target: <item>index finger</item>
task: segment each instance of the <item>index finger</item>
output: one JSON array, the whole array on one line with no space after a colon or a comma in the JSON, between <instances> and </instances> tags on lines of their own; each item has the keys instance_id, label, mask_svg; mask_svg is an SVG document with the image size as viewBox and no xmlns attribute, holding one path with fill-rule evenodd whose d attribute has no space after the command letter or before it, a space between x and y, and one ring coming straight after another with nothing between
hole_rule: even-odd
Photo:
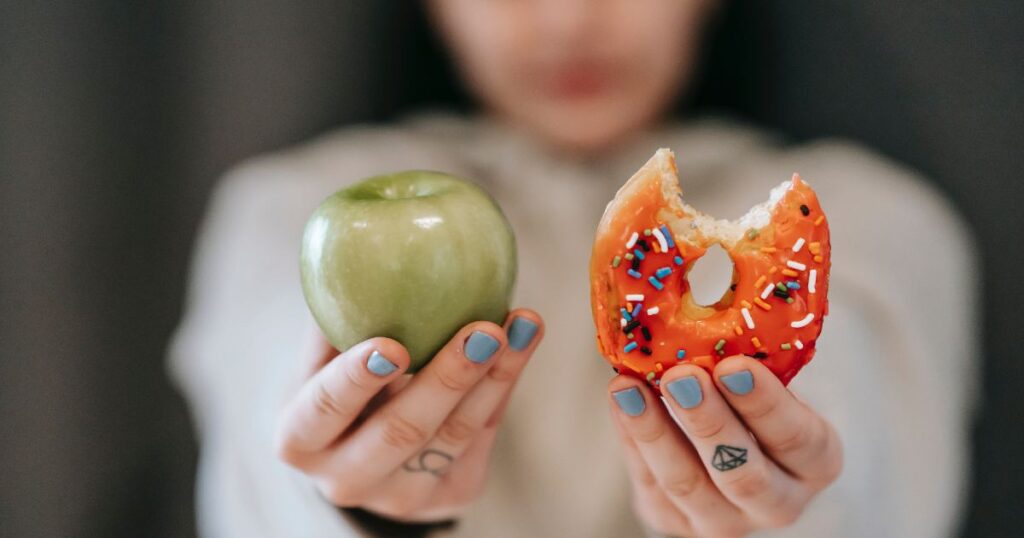
<instances>
[{"instance_id":1,"label":"index finger","mask_svg":"<svg viewBox=\"0 0 1024 538\"><path fill-rule=\"evenodd\" d=\"M396 341L386 338L373 338L354 346L332 360L303 385L299 392L286 406L278 427L277 440L278 454L286 461L297 464L303 454L321 450L335 440L359 415L371 399L386 385L404 372L409 364L408 352Z\"/></svg>"}]
</instances>

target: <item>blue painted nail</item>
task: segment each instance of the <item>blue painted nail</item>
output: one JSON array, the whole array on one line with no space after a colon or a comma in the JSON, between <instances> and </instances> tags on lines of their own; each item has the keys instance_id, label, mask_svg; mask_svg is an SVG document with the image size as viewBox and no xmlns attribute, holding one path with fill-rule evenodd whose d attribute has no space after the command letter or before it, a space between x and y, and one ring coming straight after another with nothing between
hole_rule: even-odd
<instances>
[{"instance_id":1,"label":"blue painted nail","mask_svg":"<svg viewBox=\"0 0 1024 538\"><path fill-rule=\"evenodd\" d=\"M631 388L612 393L615 399L617 404L623 412L630 416L639 416L645 409L645 401L636 387Z\"/></svg>"},{"instance_id":2,"label":"blue painted nail","mask_svg":"<svg viewBox=\"0 0 1024 538\"><path fill-rule=\"evenodd\" d=\"M381 354L377 351L373 351L370 355L367 361L367 369L374 374L381 377L387 376L397 369L398 366L388 360Z\"/></svg>"},{"instance_id":3,"label":"blue painted nail","mask_svg":"<svg viewBox=\"0 0 1024 538\"><path fill-rule=\"evenodd\" d=\"M538 325L531 320L521 317L516 317L512 322L507 334L508 334L509 345L513 350L520 351L526 348L530 344L538 329Z\"/></svg>"},{"instance_id":4,"label":"blue painted nail","mask_svg":"<svg viewBox=\"0 0 1024 538\"><path fill-rule=\"evenodd\" d=\"M486 361L496 352L500 345L498 340L486 333L479 331L474 331L467 340L465 346L465 354L468 359L475 363L482 363Z\"/></svg>"},{"instance_id":5,"label":"blue painted nail","mask_svg":"<svg viewBox=\"0 0 1024 538\"><path fill-rule=\"evenodd\" d=\"M674 380L666 385L667 390L678 404L685 409L690 409L695 407L701 403L703 396L699 381L693 376L689 376Z\"/></svg>"},{"instance_id":6,"label":"blue painted nail","mask_svg":"<svg viewBox=\"0 0 1024 538\"><path fill-rule=\"evenodd\" d=\"M744 370L735 373L723 376L720 379L729 391L737 395L745 395L753 390L754 384L752 374L748 370Z\"/></svg>"}]
</instances>

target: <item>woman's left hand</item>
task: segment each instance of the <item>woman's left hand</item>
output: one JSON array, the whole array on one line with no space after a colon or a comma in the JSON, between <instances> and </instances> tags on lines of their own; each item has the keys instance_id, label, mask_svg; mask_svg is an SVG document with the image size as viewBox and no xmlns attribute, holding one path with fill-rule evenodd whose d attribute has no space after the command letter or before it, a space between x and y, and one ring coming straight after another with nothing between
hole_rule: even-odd
<instances>
[{"instance_id":1,"label":"woman's left hand","mask_svg":"<svg viewBox=\"0 0 1024 538\"><path fill-rule=\"evenodd\" d=\"M753 358L742 356L728 358L718 363L712 375L692 364L680 364L666 371L660 385L666 401L682 426L678 427L654 390L638 379L622 375L616 376L609 384L611 411L622 441L634 489L634 505L639 518L653 530L673 536L741 536L759 529L786 526L796 521L811 498L839 476L843 460L841 442L830 424L783 386L770 370Z\"/></svg>"}]
</instances>

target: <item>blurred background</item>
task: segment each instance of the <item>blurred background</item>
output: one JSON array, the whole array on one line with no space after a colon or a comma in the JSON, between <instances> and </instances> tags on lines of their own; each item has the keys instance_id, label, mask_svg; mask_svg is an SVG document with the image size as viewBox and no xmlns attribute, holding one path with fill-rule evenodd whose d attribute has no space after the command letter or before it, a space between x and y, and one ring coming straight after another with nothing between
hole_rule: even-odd
<instances>
[{"instance_id":1,"label":"blurred background","mask_svg":"<svg viewBox=\"0 0 1024 538\"><path fill-rule=\"evenodd\" d=\"M214 181L234 162L346 124L387 120L426 105L467 107L414 1L290 2L264 0L197 2L85 0L58 2L0 1L0 417L0 535L9 536L187 536L195 533L192 484L197 446L183 402L166 380L164 347L179 317L193 235ZM974 228L983 262L985 347L970 359L983 371L984 403L974 431L974 485L962 533L967 536L1019 535L1020 486L1024 486L1023 364L1020 360L1024 254L1024 99L1024 5L1008 1L935 1L737 0L728 4L707 53L696 93L680 106L680 115L722 110L800 139L837 136L859 140L923 172L954 202Z\"/></svg>"}]
</instances>

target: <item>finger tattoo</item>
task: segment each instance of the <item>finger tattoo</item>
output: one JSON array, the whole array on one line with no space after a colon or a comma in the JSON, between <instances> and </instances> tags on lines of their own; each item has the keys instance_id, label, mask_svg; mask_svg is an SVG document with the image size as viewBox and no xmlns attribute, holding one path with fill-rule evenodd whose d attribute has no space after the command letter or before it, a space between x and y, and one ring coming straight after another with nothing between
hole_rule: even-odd
<instances>
[{"instance_id":1,"label":"finger tattoo","mask_svg":"<svg viewBox=\"0 0 1024 538\"><path fill-rule=\"evenodd\" d=\"M405 462L402 467L409 472L426 472L438 477L442 476L453 461L453 457L445 452L434 449L426 449L416 457Z\"/></svg>"},{"instance_id":2,"label":"finger tattoo","mask_svg":"<svg viewBox=\"0 0 1024 538\"><path fill-rule=\"evenodd\" d=\"M747 462L747 449L743 448L720 444L716 446L714 454L711 462L713 467L720 471L726 471L734 469L741 466Z\"/></svg>"}]
</instances>

